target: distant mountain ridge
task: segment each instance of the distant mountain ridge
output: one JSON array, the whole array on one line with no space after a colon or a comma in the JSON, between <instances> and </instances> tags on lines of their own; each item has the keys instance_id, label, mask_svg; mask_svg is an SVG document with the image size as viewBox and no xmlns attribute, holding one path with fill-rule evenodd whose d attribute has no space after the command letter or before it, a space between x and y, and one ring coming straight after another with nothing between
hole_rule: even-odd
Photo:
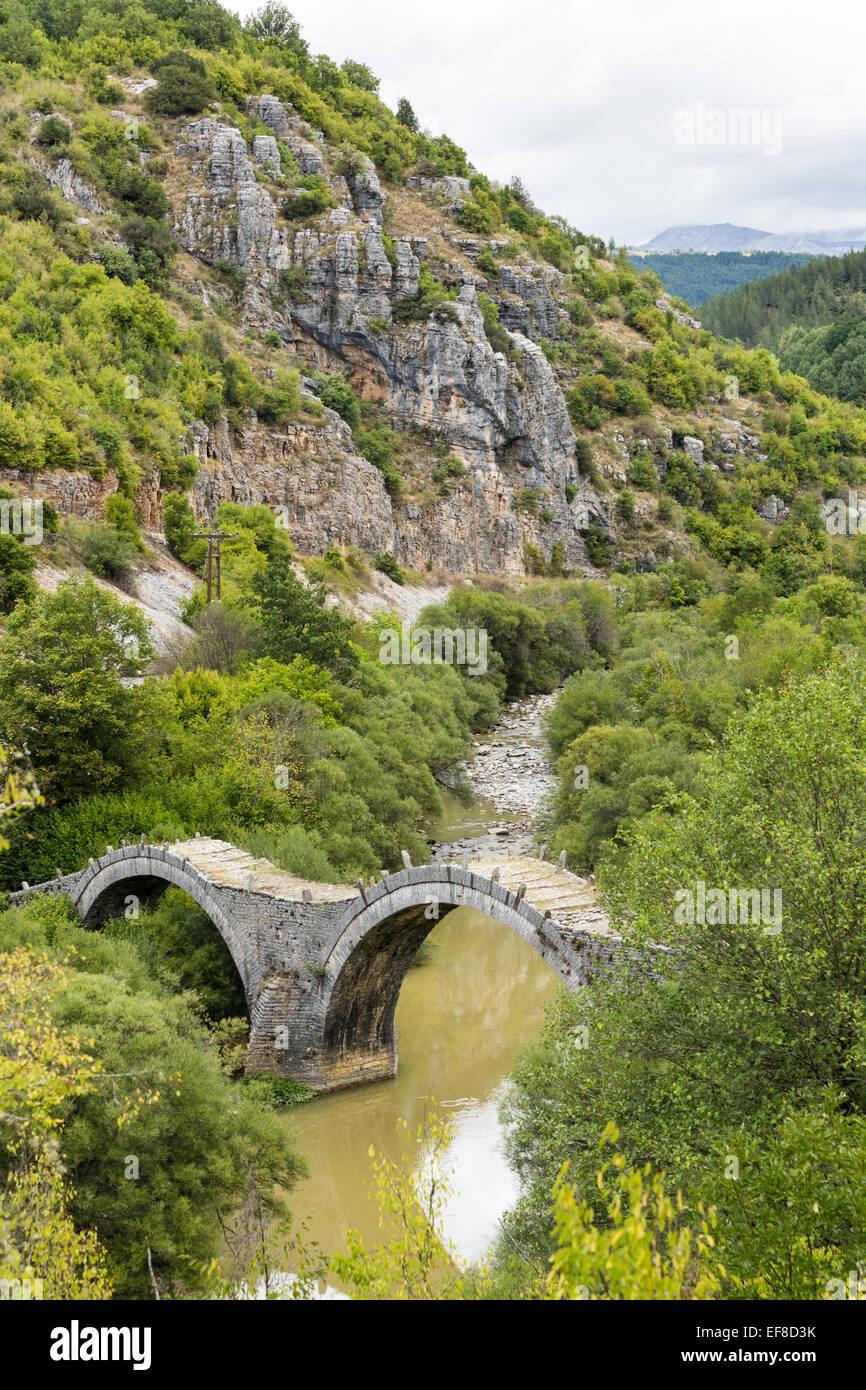
<instances>
[{"instance_id":1,"label":"distant mountain ridge","mask_svg":"<svg viewBox=\"0 0 866 1390\"><path fill-rule=\"evenodd\" d=\"M777 251L800 254L823 255L839 255L866 247L866 228L835 231L796 232L776 234L764 230L727 223L674 226L664 230L635 250L662 253L697 251L711 254L721 252Z\"/></svg>"}]
</instances>

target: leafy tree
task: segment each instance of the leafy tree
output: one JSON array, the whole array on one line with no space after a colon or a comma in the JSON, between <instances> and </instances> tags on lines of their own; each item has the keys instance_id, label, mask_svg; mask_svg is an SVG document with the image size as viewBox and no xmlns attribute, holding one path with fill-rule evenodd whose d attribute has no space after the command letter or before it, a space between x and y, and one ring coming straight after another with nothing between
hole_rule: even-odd
<instances>
[{"instance_id":1,"label":"leafy tree","mask_svg":"<svg viewBox=\"0 0 866 1390\"><path fill-rule=\"evenodd\" d=\"M273 43L301 58L308 57L308 44L301 38L300 25L285 5L281 3L267 3L249 17L244 26L244 31L254 38Z\"/></svg>"},{"instance_id":2,"label":"leafy tree","mask_svg":"<svg viewBox=\"0 0 866 1390\"><path fill-rule=\"evenodd\" d=\"M715 1214L698 1207L699 1230L695 1233L681 1223L684 1204L681 1192L671 1196L666 1190L664 1176L649 1167L627 1169L623 1154L615 1153L596 1173L600 1211L566 1182L566 1166L554 1186L554 1233L556 1244L543 1297L554 1299L623 1300L711 1299L718 1291L720 1282L709 1263L714 1247ZM609 1124L601 1136L600 1148L619 1139L616 1124Z\"/></svg>"},{"instance_id":3,"label":"leafy tree","mask_svg":"<svg viewBox=\"0 0 866 1390\"><path fill-rule=\"evenodd\" d=\"M721 1296L729 1298L818 1300L833 1296L833 1282L844 1285L844 1296L849 1297L848 1278L850 1269L863 1270L866 1222L866 1116L847 1113L843 1096L829 1091L801 1110L791 1106L769 1134L756 1137L745 1123L725 1136L716 1161L707 1174L705 1190L718 1211L717 1252L722 1269ZM730 1178L732 1156L737 1161L736 1178Z\"/></svg>"},{"instance_id":4,"label":"leafy tree","mask_svg":"<svg viewBox=\"0 0 866 1390\"><path fill-rule=\"evenodd\" d=\"M277 1117L265 1114L239 1090L227 1091L220 1065L187 996L161 998L152 988L135 990L123 968L121 944L99 939L89 949L85 932L70 928L86 964L72 979L54 1009L59 1026L92 1039L94 1052L118 1082L75 1101L64 1126L63 1156L76 1193L72 1214L78 1225L95 1228L108 1254L108 1267L118 1296L144 1298L153 1295L152 1275L164 1292L203 1287L203 1267L218 1254L226 1231L229 1241L240 1202L251 1198L262 1221L285 1211L273 1192L275 1182L288 1191L302 1170ZM138 1161L135 1175L129 1173L129 1154Z\"/></svg>"},{"instance_id":5,"label":"leafy tree","mask_svg":"<svg viewBox=\"0 0 866 1390\"><path fill-rule=\"evenodd\" d=\"M134 504L131 499L120 493L113 493L107 497L104 506L104 520L118 531L132 540L137 550L142 553L144 548L136 517Z\"/></svg>"},{"instance_id":6,"label":"leafy tree","mask_svg":"<svg viewBox=\"0 0 866 1390\"><path fill-rule=\"evenodd\" d=\"M617 513L628 526L634 522L635 512L634 496L629 492L624 489L619 495L617 499Z\"/></svg>"},{"instance_id":7,"label":"leafy tree","mask_svg":"<svg viewBox=\"0 0 866 1390\"><path fill-rule=\"evenodd\" d=\"M227 49L232 46L240 30L240 23L237 17L222 7L218 0L187 0L184 11L180 17L180 24L183 34L196 46L216 51Z\"/></svg>"},{"instance_id":8,"label":"leafy tree","mask_svg":"<svg viewBox=\"0 0 866 1390\"><path fill-rule=\"evenodd\" d=\"M314 176L310 181L310 187L300 187L298 191L284 201L281 209L284 216L290 220L295 220L315 216L326 211L333 206L333 197L321 176Z\"/></svg>"},{"instance_id":9,"label":"leafy tree","mask_svg":"<svg viewBox=\"0 0 866 1390\"><path fill-rule=\"evenodd\" d=\"M435 1110L419 1126L410 1149L398 1162L379 1156L370 1148L381 1226L389 1239L370 1251L355 1230L346 1232L347 1249L332 1260L334 1271L349 1284L354 1298L365 1300L475 1301L515 1295L508 1269L520 1264L519 1296L537 1301L713 1298L720 1286L713 1259L715 1214L697 1209L697 1231L682 1224L683 1195L669 1195L662 1174L627 1168L621 1153L601 1162L593 1188L594 1204L579 1198L563 1168L548 1199L548 1222L552 1216L550 1271L545 1275L519 1252L491 1270L484 1261L470 1270L463 1266L443 1231L444 1208L450 1191L450 1175L444 1167L451 1129ZM615 1124L607 1125L596 1153L619 1137Z\"/></svg>"},{"instance_id":10,"label":"leafy tree","mask_svg":"<svg viewBox=\"0 0 866 1390\"><path fill-rule=\"evenodd\" d=\"M828 1153L837 1140L860 1149L866 1101L866 1054L862 1013L864 913L857 868L866 827L866 807L858 768L866 737L863 672L858 663L835 662L827 672L798 678L779 691L759 696L706 763L699 797L684 797L642 819L628 832L622 853L603 867L602 882L614 923L636 950L652 951L656 983L624 963L612 978L595 981L591 998L562 1001L538 1048L520 1063L510 1107L512 1156L527 1185L511 1231L546 1248L545 1201L562 1162L568 1160L582 1194L595 1181L587 1147L600 1113L615 1116L627 1163L663 1165L691 1204L708 1192L732 1222L730 1266L747 1296L757 1290L759 1254L751 1225L760 1189L769 1192L772 1211L787 1212L767 1240L766 1280L787 1297L811 1296L827 1265L817 1252L831 1249L838 1269L854 1268L863 1257L862 1190L846 1176L862 1159L840 1159L831 1180L832 1200L815 1200L800 1159L782 1159L779 1147L802 1155L812 1133ZM766 892L762 912L676 911L699 883L726 893ZM726 1155L739 1158L742 1189L733 1181L722 1197ZM817 1098L829 1088L841 1101L842 1122L830 1118ZM771 1136L795 1112L800 1115L778 1141Z\"/></svg>"},{"instance_id":11,"label":"leafy tree","mask_svg":"<svg viewBox=\"0 0 866 1390\"><path fill-rule=\"evenodd\" d=\"M379 1155L370 1147L381 1226L393 1234L393 1239L369 1252L357 1230L347 1231L347 1251L333 1258L334 1272L354 1289L354 1296L361 1299L432 1300L456 1295L455 1283L462 1270L453 1248L442 1233L443 1212L449 1189L442 1167L450 1136L449 1126L435 1111L418 1126L413 1147L424 1155L421 1181L416 1177L414 1154L408 1153L398 1162ZM401 1124L408 1138L408 1125Z\"/></svg>"},{"instance_id":12,"label":"leafy tree","mask_svg":"<svg viewBox=\"0 0 866 1390\"><path fill-rule=\"evenodd\" d=\"M107 1273L105 1252L94 1231L77 1229L69 1214L70 1205L75 1201L75 1190L64 1181L60 1168L42 1153L28 1166L11 1174L5 1191L0 1190L0 1280L8 1281L14 1290L17 1281L33 1295L34 1281L39 1280L42 1297L55 1301L108 1299L112 1293L112 1286Z\"/></svg>"},{"instance_id":13,"label":"leafy tree","mask_svg":"<svg viewBox=\"0 0 866 1390\"><path fill-rule=\"evenodd\" d=\"M260 652L282 662L291 662L298 654L318 665L340 672L350 671L358 662L350 638L354 624L341 615L339 610L325 608L327 590L321 584L308 589L295 575L289 557L277 553L269 561L265 568L253 577L251 606L260 628Z\"/></svg>"},{"instance_id":14,"label":"leafy tree","mask_svg":"<svg viewBox=\"0 0 866 1390\"><path fill-rule=\"evenodd\" d=\"M45 46L44 40L38 30L31 25L23 14L13 14L6 21L0 32L0 57L8 62L19 63L27 69L36 69L41 62Z\"/></svg>"},{"instance_id":15,"label":"leafy tree","mask_svg":"<svg viewBox=\"0 0 866 1390\"><path fill-rule=\"evenodd\" d=\"M403 482L402 477L394 462L394 451L392 432L377 428L369 429L359 428L355 435L355 442L359 453L365 458L379 468L383 475L385 486L391 496L396 498L400 496Z\"/></svg>"},{"instance_id":16,"label":"leafy tree","mask_svg":"<svg viewBox=\"0 0 866 1390\"><path fill-rule=\"evenodd\" d=\"M314 377L319 397L326 406L336 411L354 431L360 425L360 407L350 384L344 375L338 372L329 374L317 372Z\"/></svg>"},{"instance_id":17,"label":"leafy tree","mask_svg":"<svg viewBox=\"0 0 866 1390\"><path fill-rule=\"evenodd\" d=\"M97 575L107 578L122 587L128 587L139 552L134 540L125 532L106 522L84 523L72 533L74 546L83 563Z\"/></svg>"},{"instance_id":18,"label":"leafy tree","mask_svg":"<svg viewBox=\"0 0 866 1390\"><path fill-rule=\"evenodd\" d=\"M189 621L196 635L184 644L170 648L169 659L183 670L207 670L235 674L244 663L255 645L257 635L255 625L244 611L221 602L213 602L192 615Z\"/></svg>"},{"instance_id":19,"label":"leafy tree","mask_svg":"<svg viewBox=\"0 0 866 1390\"><path fill-rule=\"evenodd\" d=\"M216 99L216 93L213 83L206 75L196 70L188 58L181 64L165 65L160 68L158 85L145 93L144 101L149 110L157 114L169 116L191 115L200 113Z\"/></svg>"},{"instance_id":20,"label":"leafy tree","mask_svg":"<svg viewBox=\"0 0 866 1390\"><path fill-rule=\"evenodd\" d=\"M379 80L367 65L347 58L341 66L341 71L349 83L360 89L374 94L378 93L380 83Z\"/></svg>"},{"instance_id":21,"label":"leafy tree","mask_svg":"<svg viewBox=\"0 0 866 1390\"><path fill-rule=\"evenodd\" d=\"M260 419L270 423L278 423L292 418L298 413L301 403L298 373L279 370L270 386L263 391L256 405L256 411Z\"/></svg>"},{"instance_id":22,"label":"leafy tree","mask_svg":"<svg viewBox=\"0 0 866 1390\"><path fill-rule=\"evenodd\" d=\"M206 542L194 539L197 523L194 512L186 496L180 492L168 492L163 501L163 521L167 546L173 555L192 568L198 568L203 562L206 551Z\"/></svg>"},{"instance_id":23,"label":"leafy tree","mask_svg":"<svg viewBox=\"0 0 866 1390\"><path fill-rule=\"evenodd\" d=\"M375 568L386 575L399 585L405 584L405 577L395 557L389 553L376 553L374 560Z\"/></svg>"},{"instance_id":24,"label":"leafy tree","mask_svg":"<svg viewBox=\"0 0 866 1390\"><path fill-rule=\"evenodd\" d=\"M33 591L32 577L35 566L34 547L25 545L22 537L11 534L0 533L0 613L9 613L20 600L29 597Z\"/></svg>"},{"instance_id":25,"label":"leafy tree","mask_svg":"<svg viewBox=\"0 0 866 1390\"><path fill-rule=\"evenodd\" d=\"M0 640L0 702L3 736L13 743L25 742L45 798L62 802L109 786L132 774L139 764L146 729L144 704L138 691L124 687L121 679L141 675L153 653L146 621L138 609L113 597L91 579L74 578L63 581L54 593L40 593L20 604L8 619L6 635Z\"/></svg>"},{"instance_id":26,"label":"leafy tree","mask_svg":"<svg viewBox=\"0 0 866 1390\"><path fill-rule=\"evenodd\" d=\"M174 240L167 226L153 217L131 214L122 220L120 228L121 236L134 253L142 275L152 262L146 262L145 257L150 256L155 258L158 268L168 264L175 250Z\"/></svg>"},{"instance_id":27,"label":"leafy tree","mask_svg":"<svg viewBox=\"0 0 866 1390\"><path fill-rule=\"evenodd\" d=\"M37 134L37 143L50 147L65 145L69 143L71 132L69 125L56 116L50 116L41 122Z\"/></svg>"},{"instance_id":28,"label":"leafy tree","mask_svg":"<svg viewBox=\"0 0 866 1390\"><path fill-rule=\"evenodd\" d=\"M75 1194L64 1181L56 1147L63 1114L70 1097L86 1095L99 1078L100 1066L74 1034L63 1033L53 1024L48 1005L59 989L66 985L70 974L59 965L21 945L0 954L0 1161L8 1179L0 1188L0 1280L25 1286L20 1296L27 1297L26 1286L40 1280L42 1297L54 1300L107 1298L112 1293L105 1266L105 1254L92 1231L77 1230L69 1216L69 1205Z\"/></svg>"}]
</instances>

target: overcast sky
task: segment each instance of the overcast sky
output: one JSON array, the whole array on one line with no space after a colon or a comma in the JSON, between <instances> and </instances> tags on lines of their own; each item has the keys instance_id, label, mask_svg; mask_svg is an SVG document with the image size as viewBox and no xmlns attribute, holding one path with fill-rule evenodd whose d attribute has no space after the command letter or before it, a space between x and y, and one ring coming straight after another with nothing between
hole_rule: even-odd
<instances>
[{"instance_id":1,"label":"overcast sky","mask_svg":"<svg viewBox=\"0 0 866 1390\"><path fill-rule=\"evenodd\" d=\"M701 1L643 0L423 0L288 0L313 53L365 61L381 79L381 96L392 108L403 94L411 100L422 127L454 137L481 171L504 182L517 172L546 212L559 212L584 231L634 245L675 224L729 222L773 231L866 229L866 6L834 0L726 0L706 13ZM226 0L246 15L259 7L259 0ZM756 112L744 127L735 113Z\"/></svg>"}]
</instances>

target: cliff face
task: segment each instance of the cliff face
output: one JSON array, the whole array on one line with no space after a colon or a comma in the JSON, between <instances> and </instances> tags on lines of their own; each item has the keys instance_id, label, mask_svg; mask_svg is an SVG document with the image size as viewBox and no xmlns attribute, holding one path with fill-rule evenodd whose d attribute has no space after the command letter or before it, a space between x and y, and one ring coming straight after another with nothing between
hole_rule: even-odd
<instances>
[{"instance_id":1,"label":"cliff face","mask_svg":"<svg viewBox=\"0 0 866 1390\"><path fill-rule=\"evenodd\" d=\"M349 430L333 415L323 427L304 425L280 434L264 429L195 431L193 446L202 466L194 488L197 509L209 516L225 497L287 508L288 524L300 548L319 553L332 540L389 550L413 568L436 563L459 572L473 569L476 535L480 567L488 571L523 572L526 542L549 557L557 541L570 567L587 561L578 523L586 511L607 530L610 522L602 502L582 485L575 457L575 439L559 383L532 333L554 336L566 316L556 297L558 272L504 265L494 291L471 264L483 244L451 232L456 299L434 310L426 322L394 323L393 301L417 294L422 263L429 254L428 237L412 235L383 239L385 196L370 158L358 156L343 176L320 135L274 96L251 97L249 109L275 133L255 136L250 147L239 130L210 117L191 122L179 133L171 163L173 184L184 191L174 206L174 234L185 251L206 265L229 264L244 274L240 327L277 332L289 351L306 369L349 370L356 394L379 404L398 421L424 428L430 439L444 440L471 472L448 496L391 502L378 470L356 454ZM292 152L301 176L323 176L334 206L314 222L288 224L279 211L280 139ZM499 304L509 348L496 353L488 340L477 294L481 287ZM435 208L437 199L458 197L463 179L436 180L415 195ZM539 489L546 520L518 514L511 507L518 490ZM301 270L303 290L287 288L284 271Z\"/></svg>"},{"instance_id":2,"label":"cliff face","mask_svg":"<svg viewBox=\"0 0 866 1390\"><path fill-rule=\"evenodd\" d=\"M52 428L62 447L46 449L38 421L20 436L33 447L6 451L4 476L21 490L51 498L62 514L98 518L116 487L137 488L138 513L148 531L161 530L165 489L191 476L181 455L194 454L199 467L190 493L197 517L211 521L223 500L278 508L300 554L321 554L333 543L392 553L408 569L519 574L591 570L590 557L646 569L689 550L669 501L712 508L720 493L706 470L735 473L744 459L762 468L762 405L740 396L737 376L720 376L709 335L650 281L639 283L622 258L607 259L603 244L532 208L525 190L434 171L470 167L425 136L394 164L379 139L396 135L390 112L355 128L342 111L287 83L286 75L256 68L207 105L199 118L147 115L140 96L158 80L122 78L113 97L123 106L95 115L68 100L53 125L68 135L57 149L43 139L44 102L15 137L38 203L42 175L67 202L64 237L78 263L99 262L123 284L152 286L173 325L176 366L192 342L189 376L153 376L140 411L116 412L94 372L79 408L54 409ZM363 408L353 430L322 402L322 393L350 416L358 405L317 374L344 373ZM266 92L245 96L247 81L272 82L331 132L328 140L284 100ZM778 524L783 510L762 493L755 511L766 525ZM349 112L374 100L346 90L340 100ZM113 370L122 331L99 348ZM201 334L201 321L211 316L218 332ZM34 251L35 285L46 267ZM676 455L672 484L658 495ZM15 466L41 454L43 465ZM757 392L762 374L747 368Z\"/></svg>"}]
</instances>

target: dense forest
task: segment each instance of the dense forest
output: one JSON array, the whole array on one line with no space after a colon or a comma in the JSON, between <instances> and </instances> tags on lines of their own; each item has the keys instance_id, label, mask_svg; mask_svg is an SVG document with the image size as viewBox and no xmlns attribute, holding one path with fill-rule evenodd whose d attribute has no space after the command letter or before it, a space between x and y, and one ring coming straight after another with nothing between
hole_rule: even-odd
<instances>
[{"instance_id":1,"label":"dense forest","mask_svg":"<svg viewBox=\"0 0 866 1390\"><path fill-rule=\"evenodd\" d=\"M736 339L749 346L764 346L776 354L783 367L807 379L816 389L861 405L866 399L866 339L864 327L864 290L866 286L866 252L853 252L841 257L830 257L760 282L755 282L706 302L702 312L708 327L723 337Z\"/></svg>"},{"instance_id":2,"label":"dense forest","mask_svg":"<svg viewBox=\"0 0 866 1390\"><path fill-rule=\"evenodd\" d=\"M27 478L58 471L89 498L113 483L89 514L46 497L40 546L7 528L0 537L0 738L5 786L0 878L6 892L79 868L123 839L216 835L317 883L344 883L430 858L426 832L459 765L509 700L558 693L545 729L558 782L538 834L577 874L595 873L613 926L635 952L578 997L562 993L535 1048L520 1059L504 1106L522 1194L488 1262L459 1267L409 1168L376 1168L382 1215L400 1213L401 1239L368 1250L351 1232L330 1265L357 1298L821 1299L866 1260L866 941L864 937L866 537L829 531L824 503L866 483L866 414L856 385L864 255L815 261L708 303L702 330L662 293L658 275L535 206L519 177L502 186L477 171L451 137L422 130L407 97L391 113L365 63L313 55L289 11L271 3L243 23L212 0L9 1L0 24L0 465L8 514ZM60 895L0 906L0 1279L43 1279L46 1299L242 1297L276 1258L317 1279L286 1204L305 1167L275 1111L313 1098L285 1077L244 1074L246 1003L230 956L207 918L173 889L155 906L89 931ZM245 146L268 135L246 99L270 91L303 115L343 180L372 165L389 202L421 218L423 184L465 179L465 198L427 217L460 239L427 250L412 293L394 293L369 330L396 350L427 332L467 331L476 372L561 409L577 471L554 499L503 449L503 527L522 538L522 574L406 574L393 554L330 543L303 555L270 505L221 500L209 518L224 531L221 602L206 604L189 432L329 427L394 501L445 503L468 476L448 437L391 413L351 363L301 364L275 331L240 313L249 273L227 260L195 263L170 230L178 123L218 109ZM349 602L380 576L445 588L417 624L484 630L491 648L481 677L446 663L386 666L379 657L382 616L360 617ZM312 243L336 208L325 174L305 174L280 140L270 174L257 170L246 187L279 189L280 234ZM130 600L137 572L159 545L190 581L182 634L158 657L143 606ZM781 893L780 926L674 919L676 896L697 883ZM553 306L531 352L505 324L496 299L512 261ZM579 528L586 561L570 565L552 513L590 500L595 511ZM287 315L315 291L300 260L272 277ZM77 217L62 189L70 170L99 200L103 222ZM122 77L144 87L139 121L115 120ZM383 215L381 281L401 263ZM424 1139L441 1152L448 1126L436 1121ZM160 531L143 521L155 496Z\"/></svg>"},{"instance_id":3,"label":"dense forest","mask_svg":"<svg viewBox=\"0 0 866 1390\"><path fill-rule=\"evenodd\" d=\"M694 306L702 305L709 299L720 296L750 282L778 275L792 268L799 268L814 258L805 253L767 252L719 252L714 254L694 252L650 253L632 256L632 260L637 269L648 269L657 275L667 290Z\"/></svg>"}]
</instances>

